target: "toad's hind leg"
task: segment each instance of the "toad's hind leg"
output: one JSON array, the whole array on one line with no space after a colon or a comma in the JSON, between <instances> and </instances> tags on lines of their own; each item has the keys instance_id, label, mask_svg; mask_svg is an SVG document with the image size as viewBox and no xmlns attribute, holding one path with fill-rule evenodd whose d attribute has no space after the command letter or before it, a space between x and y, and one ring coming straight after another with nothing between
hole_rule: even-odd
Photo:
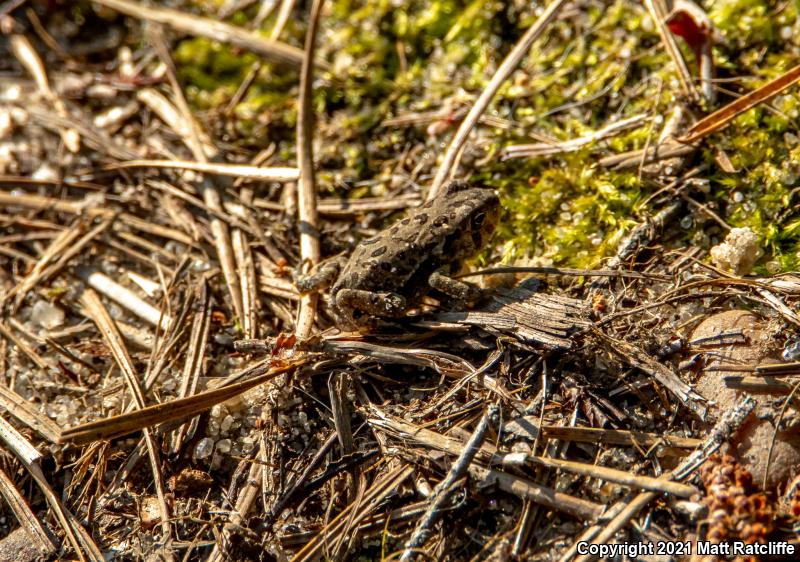
<instances>
[{"instance_id":1,"label":"toad's hind leg","mask_svg":"<svg viewBox=\"0 0 800 562\"><path fill-rule=\"evenodd\" d=\"M334 308L340 311L348 311L357 310L372 316L394 317L399 316L407 309L406 299L401 295L390 292L375 292L357 289L340 289L333 297Z\"/></svg>"},{"instance_id":2,"label":"toad's hind leg","mask_svg":"<svg viewBox=\"0 0 800 562\"><path fill-rule=\"evenodd\" d=\"M479 300L481 296L481 290L471 284L451 278L447 274L448 268L441 268L432 273L428 278L428 282L431 287L453 298L471 303Z\"/></svg>"}]
</instances>

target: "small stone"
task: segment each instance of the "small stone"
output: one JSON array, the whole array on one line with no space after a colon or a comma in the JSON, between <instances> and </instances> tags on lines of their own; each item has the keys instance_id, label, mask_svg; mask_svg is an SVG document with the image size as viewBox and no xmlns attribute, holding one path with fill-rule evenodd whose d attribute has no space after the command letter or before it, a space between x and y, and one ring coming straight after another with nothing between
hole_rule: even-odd
<instances>
[{"instance_id":1,"label":"small stone","mask_svg":"<svg viewBox=\"0 0 800 562\"><path fill-rule=\"evenodd\" d=\"M221 439L216 445L216 452L222 454L227 454L231 451L232 447L232 441L229 439Z\"/></svg>"},{"instance_id":2,"label":"small stone","mask_svg":"<svg viewBox=\"0 0 800 562\"><path fill-rule=\"evenodd\" d=\"M50 330L54 329L60 326L64 323L65 315L62 309L46 301L40 300L35 303L32 309L31 316L31 320L37 325L45 329Z\"/></svg>"},{"instance_id":3,"label":"small stone","mask_svg":"<svg viewBox=\"0 0 800 562\"><path fill-rule=\"evenodd\" d=\"M161 511L158 499L156 496L145 496L141 501L139 507L139 523L145 528L151 528L161 521Z\"/></svg>"},{"instance_id":4,"label":"small stone","mask_svg":"<svg viewBox=\"0 0 800 562\"><path fill-rule=\"evenodd\" d=\"M759 249L757 236L750 228L733 228L722 243L711 248L710 252L712 260L716 266L724 270L731 271L737 275L747 275L752 269L758 256Z\"/></svg>"},{"instance_id":5,"label":"small stone","mask_svg":"<svg viewBox=\"0 0 800 562\"><path fill-rule=\"evenodd\" d=\"M235 420L233 416L228 415L221 421L220 428L221 432L226 433L230 430L233 425Z\"/></svg>"},{"instance_id":6,"label":"small stone","mask_svg":"<svg viewBox=\"0 0 800 562\"><path fill-rule=\"evenodd\" d=\"M241 448L243 453L248 454L254 450L255 444L253 437L243 437L240 441Z\"/></svg>"},{"instance_id":7,"label":"small stone","mask_svg":"<svg viewBox=\"0 0 800 562\"><path fill-rule=\"evenodd\" d=\"M744 310L729 310L706 317L693 331L689 345L694 341L706 341L703 346L708 363L695 382L694 389L710 401L710 412L713 418L729 410L742 400L745 393L727 386L726 377L742 375L735 367L739 365L753 366L765 363L776 363L778 350L774 330L766 319ZM759 484L766 478L766 490L778 489L800 469L800 434L795 427L780 427L776 433L775 422L779 417L770 395L752 394L757 403L756 411L747 418L730 439L728 453L734 455L753 476ZM771 452L771 463L766 464Z\"/></svg>"},{"instance_id":8,"label":"small stone","mask_svg":"<svg viewBox=\"0 0 800 562\"><path fill-rule=\"evenodd\" d=\"M213 452L214 448L214 440L207 437L200 440L195 447L194 454L194 459L201 460L210 457Z\"/></svg>"},{"instance_id":9,"label":"small stone","mask_svg":"<svg viewBox=\"0 0 800 562\"><path fill-rule=\"evenodd\" d=\"M38 181L51 182L59 181L61 179L58 171L52 166L46 163L44 163L36 170L32 173L31 178Z\"/></svg>"}]
</instances>

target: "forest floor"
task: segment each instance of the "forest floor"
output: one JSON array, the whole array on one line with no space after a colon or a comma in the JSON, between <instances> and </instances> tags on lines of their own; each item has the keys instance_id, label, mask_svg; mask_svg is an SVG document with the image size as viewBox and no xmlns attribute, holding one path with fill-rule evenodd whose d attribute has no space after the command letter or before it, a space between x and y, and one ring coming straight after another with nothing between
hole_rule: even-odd
<instances>
[{"instance_id":1,"label":"forest floor","mask_svg":"<svg viewBox=\"0 0 800 562\"><path fill-rule=\"evenodd\" d=\"M142 3L131 0L56 2L10 0L0 3L0 491L0 560L80 559L85 560L586 560L616 554L655 560L702 556L712 545L757 544L789 560L800 546L800 442L797 389L800 376L800 159L800 4L757 0L569 2L314 0ZM295 282L321 260L349 253L372 236L392 253L396 230L426 202L458 228L443 235L422 225L414 255L377 261L387 272L342 280L347 287L404 293L411 305L399 315L361 314L357 325L344 324L329 291L300 293ZM496 191L501 213L488 241L476 235L486 215L448 205L450 177ZM460 264L469 258L457 276L481 289L469 303L426 288L428 268ZM395 271L408 265L426 273L400 282ZM735 552L741 560L758 558L762 550Z\"/></svg>"}]
</instances>

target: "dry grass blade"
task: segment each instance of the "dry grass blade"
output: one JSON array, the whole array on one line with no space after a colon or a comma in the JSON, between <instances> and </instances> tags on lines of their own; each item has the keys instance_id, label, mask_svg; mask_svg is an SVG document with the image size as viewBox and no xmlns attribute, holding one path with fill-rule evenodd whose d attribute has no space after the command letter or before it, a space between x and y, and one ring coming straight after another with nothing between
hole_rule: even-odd
<instances>
[{"instance_id":1,"label":"dry grass blade","mask_svg":"<svg viewBox=\"0 0 800 562\"><path fill-rule=\"evenodd\" d=\"M309 359L305 358L294 362L272 367L270 365L271 360L266 360L253 367L248 368L245 373L240 373L239 376L252 375L252 379L207 391L185 398L154 405L138 410L85 424L63 431L59 439L60 443L84 444L103 439L112 439L138 431L144 428L192 417L209 409L215 405L235 397L248 390L293 370Z\"/></svg>"},{"instance_id":2,"label":"dry grass blade","mask_svg":"<svg viewBox=\"0 0 800 562\"><path fill-rule=\"evenodd\" d=\"M685 406L701 419L705 419L707 412L706 399L695 391L669 369L648 356L643 350L624 341L613 338L595 330L595 334L608 344L611 349L624 358L633 366L647 373L668 389Z\"/></svg>"},{"instance_id":3,"label":"dry grass blade","mask_svg":"<svg viewBox=\"0 0 800 562\"><path fill-rule=\"evenodd\" d=\"M645 0L645 4L655 24L664 45L675 66L680 84L684 94L692 101L698 101L700 98L698 91L693 85L692 78L685 61L678 46L674 36L668 28L665 19L669 14L664 0Z\"/></svg>"},{"instance_id":4,"label":"dry grass blade","mask_svg":"<svg viewBox=\"0 0 800 562\"><path fill-rule=\"evenodd\" d=\"M257 338L259 334L257 313L259 308L258 287L253 251L246 233L238 228L234 228L232 242L239 278L243 306L242 329L244 338ZM241 197L244 204L248 205L252 203L253 194L251 188L241 188Z\"/></svg>"},{"instance_id":5,"label":"dry grass blade","mask_svg":"<svg viewBox=\"0 0 800 562\"><path fill-rule=\"evenodd\" d=\"M190 334L190 339L183 371L180 388L178 394L179 399L196 394L198 382L201 373L210 331L211 315L212 310L209 301L208 285L204 282L200 289L198 308L194 313ZM193 433L194 423L192 429L184 425L175 434L172 443L172 452L180 452L186 432Z\"/></svg>"},{"instance_id":6,"label":"dry grass blade","mask_svg":"<svg viewBox=\"0 0 800 562\"><path fill-rule=\"evenodd\" d=\"M9 388L4 385L0 385L0 408L4 409L11 415L31 429L39 434L52 443L57 443L61 433L61 428L52 420L38 411L30 402Z\"/></svg>"},{"instance_id":7,"label":"dry grass blade","mask_svg":"<svg viewBox=\"0 0 800 562\"><path fill-rule=\"evenodd\" d=\"M638 127L648 120L648 115L638 115L617 121L581 137L555 143L518 144L508 146L503 149L503 157L510 159L549 156L576 151L595 142L611 137L625 130Z\"/></svg>"},{"instance_id":8,"label":"dry grass blade","mask_svg":"<svg viewBox=\"0 0 800 562\"><path fill-rule=\"evenodd\" d=\"M263 167L240 164L214 163L191 161L159 160L132 160L109 165L104 168L110 170L136 168L150 168L188 170L204 173L239 178L244 178L256 181L265 181L284 182L297 181L299 177L299 169L291 167Z\"/></svg>"},{"instance_id":9,"label":"dry grass blade","mask_svg":"<svg viewBox=\"0 0 800 562\"><path fill-rule=\"evenodd\" d=\"M4 418L0 417L0 439L25 467L44 494L48 504L55 514L68 541L81 561L86 560L86 554L92 562L103 562L104 558L97 547L88 535L83 532L80 525L71 513L62 506L60 501L45 477L39 464L41 457L40 453L9 423Z\"/></svg>"},{"instance_id":10,"label":"dry grass blade","mask_svg":"<svg viewBox=\"0 0 800 562\"><path fill-rule=\"evenodd\" d=\"M723 107L693 124L687 132L677 140L682 143L692 144L723 128L737 116L746 111L758 105L767 101L800 80L800 64L789 70L777 78Z\"/></svg>"},{"instance_id":11,"label":"dry grass blade","mask_svg":"<svg viewBox=\"0 0 800 562\"><path fill-rule=\"evenodd\" d=\"M303 51L279 41L264 38L252 32L221 22L188 14L170 9L149 7L140 3L133 2L126 0L96 0L97 3L136 18L166 25L183 32L203 37L223 43L227 43L277 61L297 66L301 64Z\"/></svg>"},{"instance_id":12,"label":"dry grass blade","mask_svg":"<svg viewBox=\"0 0 800 562\"><path fill-rule=\"evenodd\" d=\"M38 195L12 193L4 191L0 191L0 206L13 208L16 207L21 207L45 211L47 210L67 213L75 215L80 215L85 214L90 217L95 217L99 216L108 217L113 216L114 212L97 204L97 201L89 200L71 200L54 198Z\"/></svg>"},{"instance_id":13,"label":"dry grass blade","mask_svg":"<svg viewBox=\"0 0 800 562\"><path fill-rule=\"evenodd\" d=\"M48 558L56 553L57 545L53 543L45 530L40 523L20 492L4 471L0 469L0 492L17 520L20 524L27 534L34 547L42 557Z\"/></svg>"},{"instance_id":14,"label":"dry grass blade","mask_svg":"<svg viewBox=\"0 0 800 562\"><path fill-rule=\"evenodd\" d=\"M265 468L261 463L253 462L250 466L246 484L240 490L233 510L230 514L222 532L221 540L215 541L214 547L206 562L223 562L230 559L228 548L232 536L241 526L255 501L258 497L262 485ZM264 452L262 449L259 453L263 456Z\"/></svg>"},{"instance_id":15,"label":"dry grass blade","mask_svg":"<svg viewBox=\"0 0 800 562\"><path fill-rule=\"evenodd\" d=\"M36 365L40 369L45 370L49 369L47 363L26 343L15 334L4 324L0 321L0 335L10 341Z\"/></svg>"},{"instance_id":16,"label":"dry grass blade","mask_svg":"<svg viewBox=\"0 0 800 562\"><path fill-rule=\"evenodd\" d=\"M183 232L167 226L152 223L128 213L121 213L117 214L114 210L104 207L102 202L88 197L83 200L71 200L63 198L54 198L38 195L12 193L0 191L0 205L13 208L20 207L44 211L53 211L81 216L110 218L116 215L117 223L122 223L135 229L162 237L175 240L189 246L195 245L195 241ZM7 178L10 183L17 183L18 179L12 176ZM198 205L202 207L204 203L197 201Z\"/></svg>"},{"instance_id":17,"label":"dry grass blade","mask_svg":"<svg viewBox=\"0 0 800 562\"><path fill-rule=\"evenodd\" d=\"M346 373L340 372L332 375L328 380L328 389L330 396L332 417L342 457L346 457L353 454L357 449L351 424L352 410L348 395L348 390L352 384L351 377ZM357 485L361 478L361 471L356 466L348 479L348 498L355 498L358 494Z\"/></svg>"},{"instance_id":18,"label":"dry grass blade","mask_svg":"<svg viewBox=\"0 0 800 562\"><path fill-rule=\"evenodd\" d=\"M144 394L132 360L125 346L121 335L97 294L88 288L81 296L80 301L82 305L99 330L110 349L121 372L136 405L140 410L146 407ZM160 470L161 466L159 450L149 428L144 428L143 431L149 454L156 492L158 497L161 520L161 526L165 536L165 542L169 542L172 534L169 511L164 493L164 488ZM164 549L163 553L168 559L172 559L171 551Z\"/></svg>"},{"instance_id":19,"label":"dry grass blade","mask_svg":"<svg viewBox=\"0 0 800 562\"><path fill-rule=\"evenodd\" d=\"M467 140L470 133L501 86L514 70L561 8L566 0L553 0L535 22L519 40L500 65L460 125L449 145L435 176L427 196L427 201L435 198L450 175L460 152Z\"/></svg>"},{"instance_id":20,"label":"dry grass blade","mask_svg":"<svg viewBox=\"0 0 800 562\"><path fill-rule=\"evenodd\" d=\"M155 90L145 90L138 92L137 96L148 104L159 116L162 120L173 128L193 154L198 161L205 162L210 159L219 157L219 151L210 138L193 118L175 77L174 73L170 73L176 105L172 105L165 97ZM230 296L237 319L241 322L244 315L242 296L238 280L229 229L226 221L221 220L215 213L209 222L217 255ZM195 183L195 188L208 208L220 214L225 214L219 187L207 176ZM162 59L169 68L174 67L165 46L162 50ZM157 47L160 43L156 34L153 41Z\"/></svg>"},{"instance_id":21,"label":"dry grass blade","mask_svg":"<svg viewBox=\"0 0 800 562\"><path fill-rule=\"evenodd\" d=\"M348 526L352 527L372 513L380 504L386 496L395 492L403 482L413 474L414 466L403 464L389 469L375 479L358 503L351 503L297 552L291 562L310 562L319 558L324 550L328 546L341 536L344 529Z\"/></svg>"},{"instance_id":22,"label":"dry grass blade","mask_svg":"<svg viewBox=\"0 0 800 562\"><path fill-rule=\"evenodd\" d=\"M55 109L62 118L69 117L64 103L53 90L50 86L43 63L36 51L26 37L22 35L14 34L8 38L11 49L15 56L33 77L41 93ZM66 127L59 131L66 147L73 153L80 149L80 138L76 130L72 128Z\"/></svg>"},{"instance_id":23,"label":"dry grass blade","mask_svg":"<svg viewBox=\"0 0 800 562\"><path fill-rule=\"evenodd\" d=\"M72 244L64 249L63 253L59 255L57 260L49 266L39 271L35 277L29 279L25 286L21 288L15 299L15 307L19 305L24 297L25 293L37 283L41 281L45 281L53 277L66 267L71 260L83 252L86 246L108 229L113 223L113 219L109 218L102 221Z\"/></svg>"},{"instance_id":24,"label":"dry grass blade","mask_svg":"<svg viewBox=\"0 0 800 562\"><path fill-rule=\"evenodd\" d=\"M46 107L28 104L23 107L37 125L60 134L63 129L74 129L80 136L82 145L89 147L113 158L121 160L130 160L139 158L140 154L118 142L103 131L94 126L90 121L79 114L75 115L75 107L71 108L73 112L68 116L62 116Z\"/></svg>"},{"instance_id":25,"label":"dry grass blade","mask_svg":"<svg viewBox=\"0 0 800 562\"><path fill-rule=\"evenodd\" d=\"M36 285L44 276L45 269L66 249L70 247L81 234L81 223L75 225L74 223L70 228L63 230L50 244L42 253L36 263L26 276L14 287L0 296L0 303L5 302L13 296L18 294L17 302L24 298L28 291Z\"/></svg>"}]
</instances>

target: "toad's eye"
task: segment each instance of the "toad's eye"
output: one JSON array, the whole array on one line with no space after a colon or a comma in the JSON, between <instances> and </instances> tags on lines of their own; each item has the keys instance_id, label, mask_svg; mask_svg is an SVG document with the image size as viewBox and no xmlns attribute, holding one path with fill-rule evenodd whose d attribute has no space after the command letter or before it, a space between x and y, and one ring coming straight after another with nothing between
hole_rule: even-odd
<instances>
[{"instance_id":1,"label":"toad's eye","mask_svg":"<svg viewBox=\"0 0 800 562\"><path fill-rule=\"evenodd\" d=\"M486 213L479 213L472 218L472 224L474 228L480 228L482 225L486 217Z\"/></svg>"}]
</instances>

